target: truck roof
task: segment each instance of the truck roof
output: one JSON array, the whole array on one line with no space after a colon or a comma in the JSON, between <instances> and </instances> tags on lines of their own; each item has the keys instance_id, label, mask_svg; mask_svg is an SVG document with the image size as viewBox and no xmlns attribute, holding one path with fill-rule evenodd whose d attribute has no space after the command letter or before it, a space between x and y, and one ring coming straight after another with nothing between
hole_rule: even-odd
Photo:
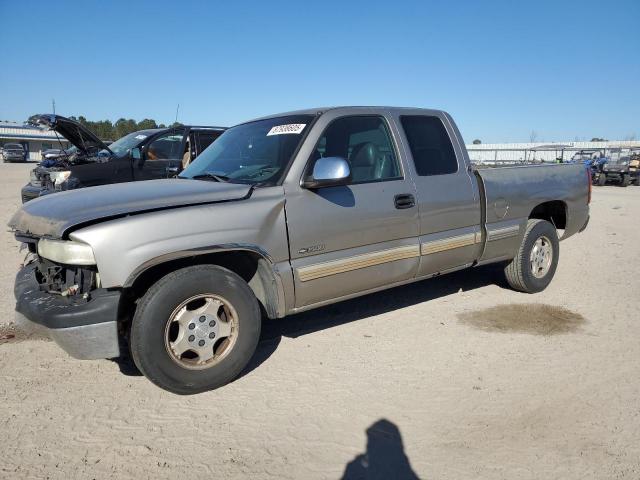
<instances>
[{"instance_id":1,"label":"truck roof","mask_svg":"<svg viewBox=\"0 0 640 480\"><path fill-rule=\"evenodd\" d=\"M243 123L249 123L255 121L291 115L319 115L327 112L328 111L343 110L347 113L352 113L357 110L365 112L368 110L387 110L393 113L412 112L420 111L422 113L432 115L440 113L445 113L441 110L410 107L375 106L334 106L332 107L325 107L311 108L292 111L279 113L256 118Z\"/></svg>"}]
</instances>

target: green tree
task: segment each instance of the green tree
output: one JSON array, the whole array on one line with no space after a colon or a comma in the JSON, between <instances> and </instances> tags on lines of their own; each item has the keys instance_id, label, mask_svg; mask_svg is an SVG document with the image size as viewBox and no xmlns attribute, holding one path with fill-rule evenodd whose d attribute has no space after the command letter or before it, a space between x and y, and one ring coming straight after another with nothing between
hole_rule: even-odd
<instances>
[{"instance_id":1,"label":"green tree","mask_svg":"<svg viewBox=\"0 0 640 480\"><path fill-rule=\"evenodd\" d=\"M83 116L76 117L71 115L69 118L81 124L97 136L102 140L109 140L114 141L130 133L140 130L146 129L165 128L164 124L158 125L154 119L146 118L138 122L132 119L119 118L114 124L109 120L92 121L88 120Z\"/></svg>"},{"instance_id":2,"label":"green tree","mask_svg":"<svg viewBox=\"0 0 640 480\"><path fill-rule=\"evenodd\" d=\"M476 139L471 142L475 145L478 145L482 143L480 139Z\"/></svg>"},{"instance_id":3,"label":"green tree","mask_svg":"<svg viewBox=\"0 0 640 480\"><path fill-rule=\"evenodd\" d=\"M138 130L147 129L153 129L158 128L158 126L155 120L146 118L138 122L137 126Z\"/></svg>"}]
</instances>

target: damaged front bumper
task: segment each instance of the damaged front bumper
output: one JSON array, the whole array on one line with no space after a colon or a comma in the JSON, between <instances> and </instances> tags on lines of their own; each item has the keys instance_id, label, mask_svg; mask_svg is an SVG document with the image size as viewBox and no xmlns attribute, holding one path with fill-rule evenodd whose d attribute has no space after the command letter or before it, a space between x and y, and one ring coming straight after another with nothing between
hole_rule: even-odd
<instances>
[{"instance_id":1,"label":"damaged front bumper","mask_svg":"<svg viewBox=\"0 0 640 480\"><path fill-rule=\"evenodd\" d=\"M36 277L35 265L29 264L22 268L17 275L14 290L16 301L16 325L28 333L36 332L52 339L71 356L78 359L91 359L112 358L120 356L120 351L117 319L121 292L103 289L94 289L86 298L79 295L64 296L42 291Z\"/></svg>"}]
</instances>

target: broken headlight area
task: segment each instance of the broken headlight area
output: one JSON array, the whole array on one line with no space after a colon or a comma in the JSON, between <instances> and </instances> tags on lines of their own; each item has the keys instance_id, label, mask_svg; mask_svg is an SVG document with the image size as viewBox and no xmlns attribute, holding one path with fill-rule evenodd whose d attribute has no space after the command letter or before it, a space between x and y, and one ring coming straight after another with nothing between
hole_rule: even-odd
<instances>
[{"instance_id":1,"label":"broken headlight area","mask_svg":"<svg viewBox=\"0 0 640 480\"><path fill-rule=\"evenodd\" d=\"M64 265L53 262L41 257L34 261L35 265L35 277L39 285L40 290L52 294L58 294L62 296L72 296L79 295L88 300L90 296L91 291L99 287L99 275L95 266L80 266Z\"/></svg>"}]
</instances>

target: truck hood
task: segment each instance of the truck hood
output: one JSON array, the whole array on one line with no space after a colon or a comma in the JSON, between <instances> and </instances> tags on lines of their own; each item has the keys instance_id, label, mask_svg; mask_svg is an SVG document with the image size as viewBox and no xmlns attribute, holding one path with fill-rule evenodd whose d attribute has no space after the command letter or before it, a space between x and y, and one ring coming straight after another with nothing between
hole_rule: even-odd
<instances>
[{"instance_id":1,"label":"truck hood","mask_svg":"<svg viewBox=\"0 0 640 480\"><path fill-rule=\"evenodd\" d=\"M251 195L252 186L244 184L218 183L202 180L178 179L164 179L106 185L57 193L41 197L27 202L13 216L8 225L15 233L28 236L62 238L70 229L98 221L165 209L240 200L247 198Z\"/></svg>"},{"instance_id":2,"label":"truck hood","mask_svg":"<svg viewBox=\"0 0 640 480\"><path fill-rule=\"evenodd\" d=\"M106 144L90 131L79 123L75 121L59 115L53 114L39 114L31 116L27 121L27 124L38 128L52 130L58 133L84 153L89 154L95 153L101 150L106 150L111 152Z\"/></svg>"}]
</instances>

